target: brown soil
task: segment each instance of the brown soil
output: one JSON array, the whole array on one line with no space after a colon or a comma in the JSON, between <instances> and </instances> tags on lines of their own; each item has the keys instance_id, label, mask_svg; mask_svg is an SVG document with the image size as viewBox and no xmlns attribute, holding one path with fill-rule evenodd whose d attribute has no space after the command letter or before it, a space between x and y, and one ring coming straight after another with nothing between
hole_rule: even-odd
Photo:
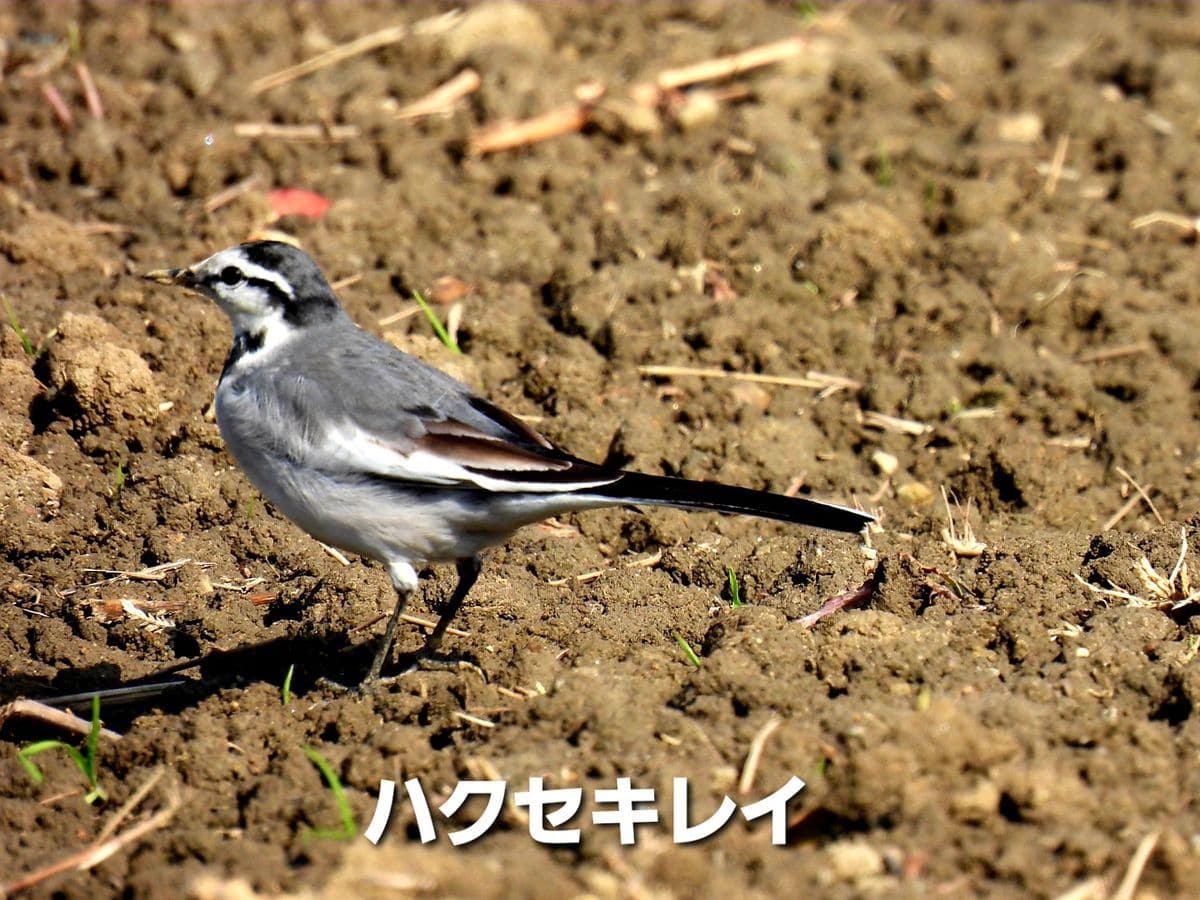
<instances>
[{"instance_id":1,"label":"brown soil","mask_svg":"<svg viewBox=\"0 0 1200 900\"><path fill-rule=\"evenodd\" d=\"M254 892L500 896L1052 896L1093 879L1112 890L1145 837L1159 836L1139 882L1147 897L1185 896L1200 882L1200 621L1193 606L1146 608L1087 589L1113 585L1150 600L1141 560L1166 576L1199 523L1200 262L1193 233L1167 223L1130 227L1145 212L1200 212L1200 5L871 4L809 18L787 5L676 3L511 8L477 13L451 37L416 37L256 95L250 80L430 9L370 4L56 3L0 6L0 290L40 353L29 358L11 328L0 339L0 657L3 700L125 685L197 656L182 688L102 711L124 739L99 746L104 809L88 807L65 754L44 754L40 787L18 765L18 748L61 731L13 717L0 735L0 881L10 881L83 849L158 766L167 774L122 827L135 827L178 792L180 809L91 870L43 880L31 896L245 896ZM878 509L883 527L863 542L746 519L613 509L529 529L492 554L447 649L476 658L484 671L421 672L361 700L317 686L318 676L351 681L367 663L392 593L379 566L340 564L256 497L205 415L230 335L223 315L205 301L145 284L135 273L190 262L266 227L269 187L308 187L335 201L322 220L281 220L335 279L362 276L340 292L356 321L441 360L419 316L382 330L375 324L447 275L462 280L466 377L578 455L783 491L802 476L804 492ZM553 787L655 786L668 821L671 777L688 776L696 813L760 798L796 774L809 785L792 803L787 848L771 847L767 823L737 820L702 845L673 846L668 827L643 827L636 848L584 818L579 847L537 846L515 808L473 846L421 845L406 801L379 846L309 836L339 817L304 746L317 747L339 774L362 830L383 779L418 778L437 804L460 779L502 776L514 791L539 774ZM625 87L660 71L807 31L812 43L800 58L737 78L746 91L713 110L700 101L653 133ZM464 139L483 123L558 107L589 77L610 84L610 96L584 133L480 159L464 153ZM638 374L649 363L778 375L836 373L862 385L832 390ZM391 114L471 64L483 87L452 116L404 123ZM344 141L238 137L235 122L355 125L359 137ZM981 554L956 556L945 539L940 486L970 505ZM800 619L877 568L878 587L868 603L806 628ZM89 116L66 40L73 24L106 110ZM736 787L754 737L777 715L748 793ZM453 582L447 570L430 571L416 611L436 610ZM97 578L187 559L156 581ZM252 175L257 187L210 212L205 200ZM917 434L872 426L868 411L926 424ZM74 116L64 129L41 90L54 85ZM1134 479L1149 493L1106 531ZM737 571L747 606L730 608L726 569ZM162 623L133 618L119 600L142 602ZM676 634L702 655L697 669L681 654ZM409 626L401 650L416 649L423 634ZM291 703L279 688L294 663Z\"/></svg>"}]
</instances>

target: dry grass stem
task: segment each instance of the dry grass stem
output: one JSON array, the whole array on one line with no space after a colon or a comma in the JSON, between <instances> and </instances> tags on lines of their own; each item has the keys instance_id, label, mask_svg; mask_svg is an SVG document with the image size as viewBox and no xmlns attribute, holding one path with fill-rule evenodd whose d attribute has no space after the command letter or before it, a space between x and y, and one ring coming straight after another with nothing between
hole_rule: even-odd
<instances>
[{"instance_id":1,"label":"dry grass stem","mask_svg":"<svg viewBox=\"0 0 1200 900\"><path fill-rule=\"evenodd\" d=\"M755 373L733 372L716 368L661 365L638 365L638 372L646 376L671 378L682 377L691 377L725 379L771 385L800 387L819 390L831 385L830 379L838 376L811 377L816 373L811 373L807 376L778 376Z\"/></svg>"},{"instance_id":2,"label":"dry grass stem","mask_svg":"<svg viewBox=\"0 0 1200 900\"><path fill-rule=\"evenodd\" d=\"M488 719L473 715L469 713L461 711L454 711L452 714L459 719L478 726L486 728L495 728L497 723Z\"/></svg>"},{"instance_id":3,"label":"dry grass stem","mask_svg":"<svg viewBox=\"0 0 1200 900\"><path fill-rule=\"evenodd\" d=\"M189 564L194 564L202 568L211 567L211 563L198 562L189 558L185 558L134 571L86 568L81 571L88 573L108 575L108 577L86 584L85 587L94 587L126 579L133 581L139 581L161 583L166 575Z\"/></svg>"},{"instance_id":4,"label":"dry grass stem","mask_svg":"<svg viewBox=\"0 0 1200 900\"><path fill-rule=\"evenodd\" d=\"M751 70L787 60L799 56L808 48L810 41L807 36L802 35L751 48L734 54L660 72L655 78L655 86L662 91L677 89L702 82L732 77Z\"/></svg>"},{"instance_id":5,"label":"dry grass stem","mask_svg":"<svg viewBox=\"0 0 1200 900\"><path fill-rule=\"evenodd\" d=\"M1033 300L1038 303L1049 304L1062 295L1076 279L1087 277L1107 277L1107 273L1099 269L1087 267L1082 267L1077 270L1065 276L1047 292L1038 291L1034 293Z\"/></svg>"},{"instance_id":6,"label":"dry grass stem","mask_svg":"<svg viewBox=\"0 0 1200 900\"><path fill-rule=\"evenodd\" d=\"M742 794L747 794L752 788L759 767L766 742L769 738L782 724L782 720L773 713L755 735L751 742L750 747L738 783L738 791Z\"/></svg>"},{"instance_id":7,"label":"dry grass stem","mask_svg":"<svg viewBox=\"0 0 1200 900\"><path fill-rule=\"evenodd\" d=\"M105 111L102 100L88 65L80 60L76 65L75 70L80 81L86 104L89 113L94 119L101 120L105 119Z\"/></svg>"},{"instance_id":8,"label":"dry grass stem","mask_svg":"<svg viewBox=\"0 0 1200 900\"><path fill-rule=\"evenodd\" d=\"M252 138L271 138L284 140L337 142L357 139L361 133L357 125L328 125L319 123L295 125L260 122L241 122L234 125L234 134L239 137Z\"/></svg>"},{"instance_id":9,"label":"dry grass stem","mask_svg":"<svg viewBox=\"0 0 1200 900\"><path fill-rule=\"evenodd\" d=\"M386 327L407 319L420 312L420 308L414 304L409 308L390 314L383 318L379 319L377 324L381 327Z\"/></svg>"},{"instance_id":10,"label":"dry grass stem","mask_svg":"<svg viewBox=\"0 0 1200 900\"><path fill-rule=\"evenodd\" d=\"M442 33L455 24L459 17L458 10L422 20L412 25L404 24L383 29L360 37L310 58L302 62L253 81L250 86L250 94L257 94L382 47L405 40L411 35Z\"/></svg>"},{"instance_id":11,"label":"dry grass stem","mask_svg":"<svg viewBox=\"0 0 1200 900\"><path fill-rule=\"evenodd\" d=\"M1141 501L1141 497L1136 494L1134 494L1101 525L1101 531L1107 531L1112 529L1130 513Z\"/></svg>"},{"instance_id":12,"label":"dry grass stem","mask_svg":"<svg viewBox=\"0 0 1200 900\"><path fill-rule=\"evenodd\" d=\"M57 119L64 130L71 130L74 126L74 115L58 90L48 82L43 82L40 87L41 93Z\"/></svg>"},{"instance_id":13,"label":"dry grass stem","mask_svg":"<svg viewBox=\"0 0 1200 900\"><path fill-rule=\"evenodd\" d=\"M224 189L210 196L204 203L204 208L207 213L212 213L243 195L258 187L261 178L256 174L243 179Z\"/></svg>"},{"instance_id":14,"label":"dry grass stem","mask_svg":"<svg viewBox=\"0 0 1200 900\"><path fill-rule=\"evenodd\" d=\"M166 791L164 806L145 820L112 837L99 838L85 849L0 887L0 894L6 896L38 884L58 874L73 871L86 871L100 864L149 833L166 825L176 813L181 803L181 798L176 790ZM131 809L123 807L115 816L126 817ZM140 802L146 795L140 791L134 795ZM150 777L155 782L162 774L157 771Z\"/></svg>"},{"instance_id":15,"label":"dry grass stem","mask_svg":"<svg viewBox=\"0 0 1200 900\"><path fill-rule=\"evenodd\" d=\"M1148 488L1144 489L1126 470L1116 465L1115 469L1135 490L1148 507L1159 525L1166 523L1148 494Z\"/></svg>"},{"instance_id":16,"label":"dry grass stem","mask_svg":"<svg viewBox=\"0 0 1200 900\"><path fill-rule=\"evenodd\" d=\"M19 698L0 706L0 727L11 716L19 716L39 720L70 732L86 736L91 732L91 722L82 718L67 710L56 708L35 700L24 698ZM118 733L106 728L100 728L100 734L105 738L116 741L123 737Z\"/></svg>"},{"instance_id":17,"label":"dry grass stem","mask_svg":"<svg viewBox=\"0 0 1200 900\"><path fill-rule=\"evenodd\" d=\"M590 104L572 104L524 120L502 122L487 126L474 134L468 141L467 150L471 155L485 155L539 142L581 130L590 118Z\"/></svg>"},{"instance_id":18,"label":"dry grass stem","mask_svg":"<svg viewBox=\"0 0 1200 900\"><path fill-rule=\"evenodd\" d=\"M1137 887L1149 859L1155 849L1160 836L1159 831L1153 831L1148 834L1140 841L1131 858L1121 882L1108 900L1132 900L1137 894Z\"/></svg>"},{"instance_id":19,"label":"dry grass stem","mask_svg":"<svg viewBox=\"0 0 1200 900\"><path fill-rule=\"evenodd\" d=\"M1110 581L1107 588L1087 582L1077 574L1073 577L1090 591L1103 596L1123 601L1130 606L1163 609L1177 609L1200 602L1200 592L1192 589L1186 558L1189 548L1185 529L1181 528L1181 542L1179 556L1170 573L1164 576L1157 571L1145 555L1139 559L1135 570L1143 586L1143 594L1135 594L1117 586Z\"/></svg>"},{"instance_id":20,"label":"dry grass stem","mask_svg":"<svg viewBox=\"0 0 1200 900\"><path fill-rule=\"evenodd\" d=\"M576 575L550 580L545 583L550 586L561 586L571 582L582 584L598 579L612 572L627 569L650 567L655 565L662 559L662 551L658 550L647 556L622 565L618 567L611 566L586 572Z\"/></svg>"},{"instance_id":21,"label":"dry grass stem","mask_svg":"<svg viewBox=\"0 0 1200 900\"><path fill-rule=\"evenodd\" d=\"M972 501L969 497L964 507L955 498L954 507L960 512L961 526L956 526L953 512L946 489L942 485L941 492L949 525L941 531L942 538L956 556L962 558L977 558L987 549L987 544L977 539L970 521Z\"/></svg>"},{"instance_id":22,"label":"dry grass stem","mask_svg":"<svg viewBox=\"0 0 1200 900\"><path fill-rule=\"evenodd\" d=\"M466 68L422 97L401 107L395 114L395 118L406 121L429 116L450 114L461 99L478 89L481 83L480 77L474 69Z\"/></svg>"},{"instance_id":23,"label":"dry grass stem","mask_svg":"<svg viewBox=\"0 0 1200 900\"><path fill-rule=\"evenodd\" d=\"M1146 340L1132 343L1094 350L1079 354L1074 361L1079 364L1089 364L1105 362L1151 351L1154 346Z\"/></svg>"},{"instance_id":24,"label":"dry grass stem","mask_svg":"<svg viewBox=\"0 0 1200 900\"><path fill-rule=\"evenodd\" d=\"M1157 210L1131 220L1130 228L1137 229L1157 224L1169 224L1186 232L1190 235L1194 235L1200 232L1200 217L1190 217L1166 211Z\"/></svg>"},{"instance_id":25,"label":"dry grass stem","mask_svg":"<svg viewBox=\"0 0 1200 900\"><path fill-rule=\"evenodd\" d=\"M342 565L342 566L347 567L351 565L350 561L341 551L336 548L318 541L318 543L326 553Z\"/></svg>"},{"instance_id":26,"label":"dry grass stem","mask_svg":"<svg viewBox=\"0 0 1200 900\"><path fill-rule=\"evenodd\" d=\"M1057 142L1044 187L1046 196L1053 196L1056 192L1059 181L1061 179L1070 141L1069 135L1061 135Z\"/></svg>"},{"instance_id":27,"label":"dry grass stem","mask_svg":"<svg viewBox=\"0 0 1200 900\"><path fill-rule=\"evenodd\" d=\"M158 765L151 774L117 811L112 815L96 837L94 843L101 843L112 837L123 822L140 804L166 773L166 768Z\"/></svg>"},{"instance_id":28,"label":"dry grass stem","mask_svg":"<svg viewBox=\"0 0 1200 900\"><path fill-rule=\"evenodd\" d=\"M919 421L892 416L873 411L864 411L861 420L865 426L889 432L919 436L933 431L933 426Z\"/></svg>"},{"instance_id":29,"label":"dry grass stem","mask_svg":"<svg viewBox=\"0 0 1200 900\"><path fill-rule=\"evenodd\" d=\"M335 292L340 291L361 281L363 277L362 273L356 273L334 281L330 286Z\"/></svg>"}]
</instances>

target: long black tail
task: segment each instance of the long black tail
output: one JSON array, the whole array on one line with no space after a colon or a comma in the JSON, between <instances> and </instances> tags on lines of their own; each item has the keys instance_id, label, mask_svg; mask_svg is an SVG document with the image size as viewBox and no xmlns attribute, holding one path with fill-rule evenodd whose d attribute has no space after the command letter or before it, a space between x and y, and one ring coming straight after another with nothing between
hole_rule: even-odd
<instances>
[{"instance_id":1,"label":"long black tail","mask_svg":"<svg viewBox=\"0 0 1200 900\"><path fill-rule=\"evenodd\" d=\"M710 510L724 513L749 515L846 533L857 533L875 518L860 511L832 504L718 483L626 472L621 478L606 486L589 489L588 492L630 503Z\"/></svg>"}]
</instances>

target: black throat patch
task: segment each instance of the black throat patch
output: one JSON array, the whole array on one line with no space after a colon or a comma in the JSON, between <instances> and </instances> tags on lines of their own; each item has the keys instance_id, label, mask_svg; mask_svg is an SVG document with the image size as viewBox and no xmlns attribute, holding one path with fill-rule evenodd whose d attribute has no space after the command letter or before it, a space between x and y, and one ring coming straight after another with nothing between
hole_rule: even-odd
<instances>
[{"instance_id":1,"label":"black throat patch","mask_svg":"<svg viewBox=\"0 0 1200 900\"><path fill-rule=\"evenodd\" d=\"M260 350L265 344L265 329L252 333L240 333L235 335L233 344L223 366L221 377L222 381L229 371L246 355Z\"/></svg>"}]
</instances>

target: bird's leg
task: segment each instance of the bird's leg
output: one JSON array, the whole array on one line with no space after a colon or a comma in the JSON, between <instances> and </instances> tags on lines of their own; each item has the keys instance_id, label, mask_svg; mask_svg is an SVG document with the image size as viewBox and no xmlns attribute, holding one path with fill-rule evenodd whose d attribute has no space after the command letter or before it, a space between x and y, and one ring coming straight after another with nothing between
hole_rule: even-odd
<instances>
[{"instance_id":1,"label":"bird's leg","mask_svg":"<svg viewBox=\"0 0 1200 900\"><path fill-rule=\"evenodd\" d=\"M426 659L430 658L438 649L448 627L459 610L467 595L476 582L482 567L481 560L475 556L457 561L456 566L459 579L454 591L435 627L421 651L420 656Z\"/></svg>"},{"instance_id":2,"label":"bird's leg","mask_svg":"<svg viewBox=\"0 0 1200 900\"><path fill-rule=\"evenodd\" d=\"M394 641L396 630L406 607L411 591L396 587L397 596L396 603L385 630L382 640L366 676L362 682L363 687L379 679L382 669L389 657Z\"/></svg>"}]
</instances>

